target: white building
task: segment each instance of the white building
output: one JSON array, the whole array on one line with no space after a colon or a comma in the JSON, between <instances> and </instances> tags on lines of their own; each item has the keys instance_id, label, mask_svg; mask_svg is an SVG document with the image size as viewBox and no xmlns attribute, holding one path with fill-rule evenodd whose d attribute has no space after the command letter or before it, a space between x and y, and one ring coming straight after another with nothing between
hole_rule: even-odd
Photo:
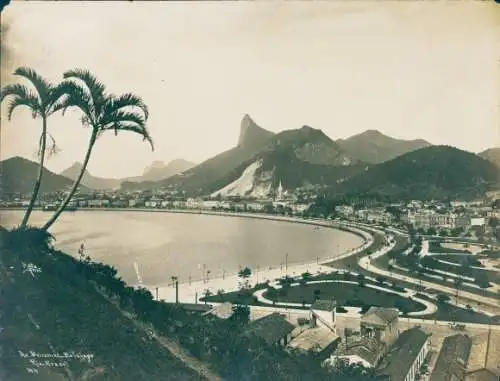
<instances>
[{"instance_id":1,"label":"white building","mask_svg":"<svg viewBox=\"0 0 500 381\"><path fill-rule=\"evenodd\" d=\"M95 199L91 200L88 200L87 202L87 206L90 207L105 207L109 206L110 202L109 200L105 199L104 200L100 199Z\"/></svg>"},{"instance_id":2,"label":"white building","mask_svg":"<svg viewBox=\"0 0 500 381\"><path fill-rule=\"evenodd\" d=\"M485 226L486 222L485 218L483 217L472 217L470 221L470 226Z\"/></svg>"}]
</instances>

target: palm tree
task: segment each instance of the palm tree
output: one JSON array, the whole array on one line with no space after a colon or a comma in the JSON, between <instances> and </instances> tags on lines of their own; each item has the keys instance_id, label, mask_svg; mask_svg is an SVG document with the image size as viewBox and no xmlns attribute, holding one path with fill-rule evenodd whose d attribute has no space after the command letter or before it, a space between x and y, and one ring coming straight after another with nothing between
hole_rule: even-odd
<instances>
[{"instance_id":1,"label":"palm tree","mask_svg":"<svg viewBox=\"0 0 500 381\"><path fill-rule=\"evenodd\" d=\"M59 110L63 109L65 96L67 92L67 85L62 83L57 85L51 84L34 70L26 67L19 67L12 74L22 77L30 82L34 90L22 84L11 84L4 87L0 92L0 103L8 97L12 98L8 105L7 114L8 120L11 120L14 110L22 105L29 108L32 113L33 118L42 118L42 131L40 137L38 147L39 165L38 174L34 186L31 198L24 216L20 225L21 230L26 227L31 214L39 192L43 174L45 156L47 149L47 135L52 139L52 144L51 151L55 152L55 142L51 135L47 133L47 121L48 117Z\"/></svg>"},{"instance_id":2,"label":"palm tree","mask_svg":"<svg viewBox=\"0 0 500 381\"><path fill-rule=\"evenodd\" d=\"M140 97L130 93L126 93L118 96L106 93L104 85L87 70L75 69L64 73L65 82L71 89L65 103L64 111L69 107L76 107L84 113L81 119L83 125L92 129L87 150L81 170L72 187L65 199L54 214L41 229L46 230L54 223L67 206L78 187L88 164L94 145L98 137L105 132L111 130L116 134L120 131L130 131L142 136L144 140L148 141L154 150L153 143L145 124L148 117L148 109Z\"/></svg>"}]
</instances>

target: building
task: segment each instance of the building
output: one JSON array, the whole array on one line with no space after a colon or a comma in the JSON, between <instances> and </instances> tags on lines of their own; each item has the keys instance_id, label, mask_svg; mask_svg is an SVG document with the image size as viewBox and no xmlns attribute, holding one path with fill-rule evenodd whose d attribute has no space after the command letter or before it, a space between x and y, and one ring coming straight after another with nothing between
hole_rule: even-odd
<instances>
[{"instance_id":1,"label":"building","mask_svg":"<svg viewBox=\"0 0 500 381\"><path fill-rule=\"evenodd\" d=\"M398 322L399 310L392 308L371 307L362 317L359 324L359 329L352 330L347 328L345 332L345 337L328 361L329 363L333 363L338 359L342 359L346 360L350 363L360 363L366 367L376 367L387 352L393 343L397 340L399 332Z\"/></svg>"},{"instance_id":2,"label":"building","mask_svg":"<svg viewBox=\"0 0 500 381\"><path fill-rule=\"evenodd\" d=\"M431 376L431 380L436 381L465 381L465 372L467 368L467 364L472 345L472 338L464 334L457 334L455 335L446 337L443 342L441 350L438 357Z\"/></svg>"},{"instance_id":3,"label":"building","mask_svg":"<svg viewBox=\"0 0 500 381\"><path fill-rule=\"evenodd\" d=\"M334 365L337 360L346 360L350 364L362 364L363 366L372 368L377 366L384 354L386 349L385 345L376 339L368 337L364 337L359 334L359 332L354 332L356 333L346 335L330 358L325 361L325 363Z\"/></svg>"},{"instance_id":4,"label":"building","mask_svg":"<svg viewBox=\"0 0 500 381\"><path fill-rule=\"evenodd\" d=\"M87 206L90 207L106 207L110 205L110 201L106 199L92 199L87 201Z\"/></svg>"},{"instance_id":5,"label":"building","mask_svg":"<svg viewBox=\"0 0 500 381\"><path fill-rule=\"evenodd\" d=\"M295 329L294 325L290 323L287 319L278 313L273 313L266 316L250 322L245 330L244 334L249 337L256 337L266 342L271 345L279 345L285 348L292 338L292 333Z\"/></svg>"},{"instance_id":6,"label":"building","mask_svg":"<svg viewBox=\"0 0 500 381\"><path fill-rule=\"evenodd\" d=\"M424 229L435 228L447 229L464 228L468 226L470 222L469 216L463 214L449 213L437 213L433 210L424 209L426 210L412 211L410 210L405 217L404 221L412 225L416 228L420 228Z\"/></svg>"},{"instance_id":7,"label":"building","mask_svg":"<svg viewBox=\"0 0 500 381\"><path fill-rule=\"evenodd\" d=\"M389 348L397 340L399 333L398 320L399 314L399 310L394 308L371 307L361 318L360 326L361 336L372 337L385 344Z\"/></svg>"},{"instance_id":8,"label":"building","mask_svg":"<svg viewBox=\"0 0 500 381\"><path fill-rule=\"evenodd\" d=\"M471 227L476 226L485 226L486 224L486 219L483 217L472 217L470 221L470 225Z\"/></svg>"},{"instance_id":9,"label":"building","mask_svg":"<svg viewBox=\"0 0 500 381\"><path fill-rule=\"evenodd\" d=\"M310 318L312 327L323 326L327 328L336 334L336 301L332 300L316 300L312 305L310 309Z\"/></svg>"},{"instance_id":10,"label":"building","mask_svg":"<svg viewBox=\"0 0 500 381\"><path fill-rule=\"evenodd\" d=\"M428 355L430 343L430 336L419 328L412 328L401 333L396 341L377 368L379 374L386 377L391 381L416 381L421 366Z\"/></svg>"},{"instance_id":11,"label":"building","mask_svg":"<svg viewBox=\"0 0 500 381\"><path fill-rule=\"evenodd\" d=\"M347 217L353 215L354 213L354 207L349 205L339 205L335 206L335 212L339 214L341 214Z\"/></svg>"},{"instance_id":12,"label":"building","mask_svg":"<svg viewBox=\"0 0 500 381\"><path fill-rule=\"evenodd\" d=\"M233 305L233 304L228 302L224 302L224 303L218 305L213 308L205 313L204 315L210 315L218 317L220 319L225 320L229 318L234 314Z\"/></svg>"},{"instance_id":13,"label":"building","mask_svg":"<svg viewBox=\"0 0 500 381\"><path fill-rule=\"evenodd\" d=\"M329 358L340 342L340 337L338 336L329 329L325 327L320 326L318 327L311 327L304 330L291 340L289 347L301 351L312 353L318 361L322 362Z\"/></svg>"}]
</instances>

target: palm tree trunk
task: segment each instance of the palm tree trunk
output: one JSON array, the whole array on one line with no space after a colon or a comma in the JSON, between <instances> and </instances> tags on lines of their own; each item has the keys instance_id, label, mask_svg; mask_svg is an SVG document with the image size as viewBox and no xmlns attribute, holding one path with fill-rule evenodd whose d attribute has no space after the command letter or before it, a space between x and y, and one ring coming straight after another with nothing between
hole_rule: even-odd
<instances>
[{"instance_id":1,"label":"palm tree trunk","mask_svg":"<svg viewBox=\"0 0 500 381\"><path fill-rule=\"evenodd\" d=\"M89 141L89 145L84 160L81 171L79 174L66 198L61 205L50 219L45 224L42 228L42 230L48 230L51 226L57 219L64 210L69 203L72 197L76 191L84 174L91 155L92 150L97 136L97 131L93 131L91 137Z\"/></svg>"},{"instance_id":2,"label":"palm tree trunk","mask_svg":"<svg viewBox=\"0 0 500 381\"><path fill-rule=\"evenodd\" d=\"M40 148L40 158L38 175L35 183L30 201L25 214L21 223L20 228L23 229L26 227L38 195L42 179L44 167L44 163L46 147L47 129L47 119L45 115L42 118L42 136Z\"/></svg>"}]
</instances>

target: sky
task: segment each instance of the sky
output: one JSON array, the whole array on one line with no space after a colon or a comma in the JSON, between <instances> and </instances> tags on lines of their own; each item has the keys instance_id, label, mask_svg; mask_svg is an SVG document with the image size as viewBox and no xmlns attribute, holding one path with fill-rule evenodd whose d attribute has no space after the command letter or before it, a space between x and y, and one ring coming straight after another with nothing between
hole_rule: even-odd
<instances>
[{"instance_id":1,"label":"sky","mask_svg":"<svg viewBox=\"0 0 500 381\"><path fill-rule=\"evenodd\" d=\"M404 139L424 138L434 144L446 144L474 152L500 145L500 5L486 1L362 1L148 2L11 2L2 13L1 86L21 81L10 74L17 66L30 66L52 82L61 81L63 71L77 67L91 70L114 93L132 92L142 97L150 109L148 127L155 142L155 152L136 135L129 133L103 135L96 144L88 169L95 176L120 178L140 174L153 160L168 161L177 158L200 162L236 145L242 117L247 113L262 127L275 132L307 125L321 129L333 139L344 138L373 128L389 136ZM49 118L49 128L61 151L47 161L47 167L57 173L84 157L90 132L81 126L78 111L56 116ZM34 161L41 124L25 109L17 109L11 121L6 120L5 101L1 108L1 159L20 155Z\"/></svg>"}]
</instances>

